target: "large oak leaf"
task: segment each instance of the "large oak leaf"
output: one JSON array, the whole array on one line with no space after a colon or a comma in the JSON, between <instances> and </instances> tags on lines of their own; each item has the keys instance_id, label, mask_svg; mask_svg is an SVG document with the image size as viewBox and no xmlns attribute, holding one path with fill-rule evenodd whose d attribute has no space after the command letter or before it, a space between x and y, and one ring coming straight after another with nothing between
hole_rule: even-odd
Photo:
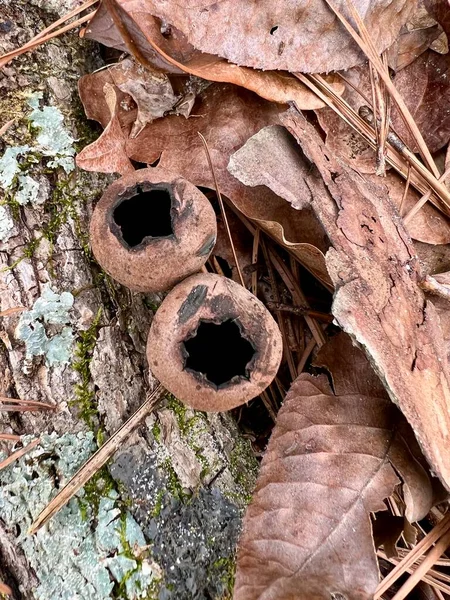
<instances>
[{"instance_id":1,"label":"large oak leaf","mask_svg":"<svg viewBox=\"0 0 450 600\"><path fill-rule=\"evenodd\" d=\"M419 495L426 489L420 509L416 511L415 518L422 517L431 506L431 485L425 470L412 456L399 426L405 425L403 417L385 395L361 352L352 346L347 336L340 334L317 360L332 370L335 392L331 389L327 377L301 374L292 385L280 410L261 468L252 502L247 510L239 549L234 600L325 600L345 598L349 600L368 600L372 597L379 580L369 513L386 509L383 500L391 494L398 481L397 472L404 472Z\"/></svg>"}]
</instances>

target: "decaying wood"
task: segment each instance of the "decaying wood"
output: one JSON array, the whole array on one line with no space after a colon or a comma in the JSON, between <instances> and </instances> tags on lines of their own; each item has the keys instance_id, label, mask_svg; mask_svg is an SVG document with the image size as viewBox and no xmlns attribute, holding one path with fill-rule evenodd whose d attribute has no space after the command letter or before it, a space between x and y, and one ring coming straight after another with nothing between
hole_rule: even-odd
<instances>
[{"instance_id":1,"label":"decaying wood","mask_svg":"<svg viewBox=\"0 0 450 600\"><path fill-rule=\"evenodd\" d=\"M420 265L410 239L386 194L334 158L322 142L318 134L299 113L292 110L281 118L283 123L296 138L306 156L316 167L306 180L313 197L312 205L333 245L326 257L328 270L336 288L332 311L339 325L353 337L364 349L384 383L392 400L399 406L412 426L426 456L446 487L450 488L450 457L447 449L450 435L450 378L446 351L438 316L432 304L426 300L419 286L422 277Z\"/></svg>"}]
</instances>

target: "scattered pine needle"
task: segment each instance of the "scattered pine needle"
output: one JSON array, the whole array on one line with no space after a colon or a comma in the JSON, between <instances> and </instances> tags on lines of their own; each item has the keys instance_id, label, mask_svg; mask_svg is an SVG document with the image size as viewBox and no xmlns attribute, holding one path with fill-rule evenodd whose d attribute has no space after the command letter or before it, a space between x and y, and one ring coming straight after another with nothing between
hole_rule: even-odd
<instances>
[{"instance_id":1,"label":"scattered pine needle","mask_svg":"<svg viewBox=\"0 0 450 600\"><path fill-rule=\"evenodd\" d=\"M224 223L230 243L233 256L238 273L241 285L245 288L245 284L244 280L233 241L230 228L223 201L218 184L216 176L209 149L206 140L202 134L199 131L198 134L204 146L208 162L213 178L215 188L221 212Z\"/></svg>"},{"instance_id":2,"label":"scattered pine needle","mask_svg":"<svg viewBox=\"0 0 450 600\"><path fill-rule=\"evenodd\" d=\"M6 317L11 316L15 314L20 313L26 310L28 310L24 307L13 307L0 312L0 317Z\"/></svg>"},{"instance_id":3,"label":"scattered pine needle","mask_svg":"<svg viewBox=\"0 0 450 600\"><path fill-rule=\"evenodd\" d=\"M35 447L40 443L40 438L37 438L30 443L26 446L14 452L4 460L0 462L0 470L5 468L20 458L31 450Z\"/></svg>"},{"instance_id":4,"label":"scattered pine needle","mask_svg":"<svg viewBox=\"0 0 450 600\"><path fill-rule=\"evenodd\" d=\"M60 24L77 15L98 2L98 0L88 0L58 20L35 36L21 47L0 56L0 68L3 67L16 57L34 49L49 40L65 33L92 19L96 11L94 11L53 32Z\"/></svg>"},{"instance_id":5,"label":"scattered pine needle","mask_svg":"<svg viewBox=\"0 0 450 600\"><path fill-rule=\"evenodd\" d=\"M21 436L14 434L12 434L0 433L0 440L9 441L15 441L13 442L19 441L21 440Z\"/></svg>"},{"instance_id":6,"label":"scattered pine needle","mask_svg":"<svg viewBox=\"0 0 450 600\"><path fill-rule=\"evenodd\" d=\"M148 398L138 409L97 451L78 471L39 515L30 528L28 532L31 535L35 533L53 517L60 509L64 507L83 485L102 467L129 436L142 422L151 413L162 398L167 392L160 383L155 390L150 394Z\"/></svg>"},{"instance_id":7,"label":"scattered pine needle","mask_svg":"<svg viewBox=\"0 0 450 600\"><path fill-rule=\"evenodd\" d=\"M413 564L418 558L422 555L435 543L443 536L447 534L450 530L450 513L448 513L408 554L383 580L378 587L374 595L374 600L378 600ZM436 559L443 553L441 552Z\"/></svg>"},{"instance_id":8,"label":"scattered pine needle","mask_svg":"<svg viewBox=\"0 0 450 600\"><path fill-rule=\"evenodd\" d=\"M35 411L56 410L57 407L48 403L11 398L0 396L0 411L13 412L15 411L20 412Z\"/></svg>"}]
</instances>

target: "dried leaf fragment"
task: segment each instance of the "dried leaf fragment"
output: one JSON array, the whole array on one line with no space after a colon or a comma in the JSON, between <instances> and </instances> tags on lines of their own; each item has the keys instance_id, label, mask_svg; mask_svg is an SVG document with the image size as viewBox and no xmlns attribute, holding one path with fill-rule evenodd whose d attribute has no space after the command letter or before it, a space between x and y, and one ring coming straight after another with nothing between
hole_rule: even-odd
<instances>
[{"instance_id":1,"label":"dried leaf fragment","mask_svg":"<svg viewBox=\"0 0 450 600\"><path fill-rule=\"evenodd\" d=\"M404 420L373 377L369 364L360 351L352 346L347 336L341 334L331 342L322 362L330 362L335 388L347 391L333 393L325 375L302 374L294 381L282 407L264 458L253 499L244 519L244 529L238 553L235 600L328 600L332 598L359 600L372 598L379 576L372 535L369 512L385 510L384 499L391 494L398 481L396 473L404 462L410 464L412 480L420 485L427 481L428 498L417 515L423 515L430 507L431 487L426 474L411 458L408 448L396 427ZM349 364L354 360L361 370L348 381L348 368L335 353L346 350ZM364 394L359 384L355 387L358 376L364 381Z\"/></svg>"}]
</instances>

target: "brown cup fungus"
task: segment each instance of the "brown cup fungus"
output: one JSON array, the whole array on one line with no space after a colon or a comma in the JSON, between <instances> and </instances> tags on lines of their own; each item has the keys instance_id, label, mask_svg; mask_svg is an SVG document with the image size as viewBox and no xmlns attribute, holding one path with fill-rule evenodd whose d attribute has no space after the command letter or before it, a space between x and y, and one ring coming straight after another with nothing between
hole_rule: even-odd
<instances>
[{"instance_id":1,"label":"brown cup fungus","mask_svg":"<svg viewBox=\"0 0 450 600\"><path fill-rule=\"evenodd\" d=\"M90 225L90 236L93 253L101 266L113 279L134 290L144 292L165 291L190 275L199 271L208 258L215 244L217 230L215 213L208 199L192 184L181 177L157 168L146 168L122 177L109 186L95 208Z\"/></svg>"},{"instance_id":2,"label":"brown cup fungus","mask_svg":"<svg viewBox=\"0 0 450 600\"><path fill-rule=\"evenodd\" d=\"M153 319L147 343L147 355L151 371L167 389L179 399L193 408L208 411L222 411L231 409L259 395L272 381L276 375L282 356L282 339L277 324L265 307L254 295L232 280L213 274L197 274L177 285L166 297Z\"/></svg>"}]
</instances>

